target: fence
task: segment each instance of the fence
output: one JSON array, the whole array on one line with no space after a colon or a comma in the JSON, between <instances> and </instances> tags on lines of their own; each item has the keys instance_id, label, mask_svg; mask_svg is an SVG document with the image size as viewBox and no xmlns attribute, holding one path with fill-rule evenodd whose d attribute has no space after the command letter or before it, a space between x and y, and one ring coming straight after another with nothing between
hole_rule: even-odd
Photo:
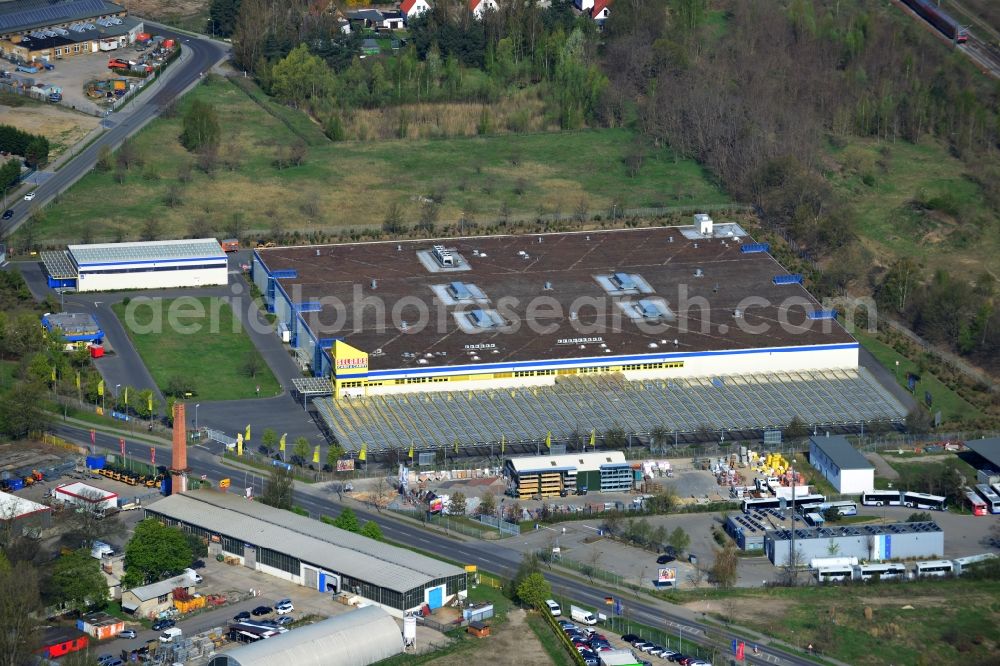
<instances>
[{"instance_id":1,"label":"fence","mask_svg":"<svg viewBox=\"0 0 1000 666\"><path fill-rule=\"evenodd\" d=\"M401 514L430 525L443 529L447 532L451 532L480 539L487 538L487 535L496 535L495 530L478 528L473 520L466 518L454 518L450 516L437 514L428 515L424 510L391 505L387 508L394 513ZM501 534L501 536L509 536L513 533Z\"/></svg>"},{"instance_id":2,"label":"fence","mask_svg":"<svg viewBox=\"0 0 1000 666\"><path fill-rule=\"evenodd\" d=\"M481 523L486 524L500 532L501 537L506 536L513 536L520 535L521 529L519 524L506 521L490 515L481 515L476 518Z\"/></svg>"}]
</instances>

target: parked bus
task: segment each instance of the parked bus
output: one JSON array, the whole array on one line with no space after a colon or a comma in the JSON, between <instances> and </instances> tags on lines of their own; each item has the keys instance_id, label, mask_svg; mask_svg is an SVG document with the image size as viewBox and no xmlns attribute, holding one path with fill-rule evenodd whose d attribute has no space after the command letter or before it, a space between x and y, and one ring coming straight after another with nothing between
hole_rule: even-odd
<instances>
[{"instance_id":1,"label":"parked bus","mask_svg":"<svg viewBox=\"0 0 1000 666\"><path fill-rule=\"evenodd\" d=\"M990 552L977 555L962 557L952 560L954 567L954 571L956 575L962 575L970 565L980 562L994 559L998 556L994 553Z\"/></svg>"},{"instance_id":2,"label":"parked bus","mask_svg":"<svg viewBox=\"0 0 1000 666\"><path fill-rule=\"evenodd\" d=\"M745 498L742 503L742 511L745 513L767 509L781 509L783 502L785 507L791 507L792 503L791 499L784 500L777 497L768 497L764 498ZM816 494L808 494L810 495L796 496L794 504L800 510L813 509L821 505L826 500L825 496Z\"/></svg>"},{"instance_id":3,"label":"parked bus","mask_svg":"<svg viewBox=\"0 0 1000 666\"><path fill-rule=\"evenodd\" d=\"M844 516L852 516L857 515L857 503L853 501L833 501L831 502L827 502L820 505L820 510L824 512L832 508L836 509L839 515Z\"/></svg>"},{"instance_id":4,"label":"parked bus","mask_svg":"<svg viewBox=\"0 0 1000 666\"><path fill-rule=\"evenodd\" d=\"M877 490L870 493L863 493L861 499L862 505L869 506L901 506L902 500L900 491L895 491Z\"/></svg>"},{"instance_id":5,"label":"parked bus","mask_svg":"<svg viewBox=\"0 0 1000 666\"><path fill-rule=\"evenodd\" d=\"M885 563L883 564L869 564L859 565L854 568L855 576L855 580L868 581L875 579L880 581L889 580L895 580L904 579L907 573L906 566L900 563Z\"/></svg>"},{"instance_id":6,"label":"parked bus","mask_svg":"<svg viewBox=\"0 0 1000 666\"><path fill-rule=\"evenodd\" d=\"M974 516L985 516L988 512L986 503L976 492L968 491L965 495L968 503Z\"/></svg>"},{"instance_id":7,"label":"parked bus","mask_svg":"<svg viewBox=\"0 0 1000 666\"><path fill-rule=\"evenodd\" d=\"M954 570L954 566L952 562L948 560L935 560L931 561L921 561L916 563L913 574L915 578L924 577L944 577L952 575Z\"/></svg>"},{"instance_id":8,"label":"parked bus","mask_svg":"<svg viewBox=\"0 0 1000 666\"><path fill-rule=\"evenodd\" d=\"M990 513L995 514L1000 513L1000 495L996 494L987 484L979 484L975 486L976 492L982 497Z\"/></svg>"},{"instance_id":9,"label":"parked bus","mask_svg":"<svg viewBox=\"0 0 1000 666\"><path fill-rule=\"evenodd\" d=\"M818 569L816 572L817 580L821 583L831 583L842 582L852 580L853 576L853 569L849 566L844 566L840 567L831 567Z\"/></svg>"},{"instance_id":10,"label":"parked bus","mask_svg":"<svg viewBox=\"0 0 1000 666\"><path fill-rule=\"evenodd\" d=\"M906 507L924 509L929 509L943 511L946 507L946 497L914 492L904 492L902 497L903 503Z\"/></svg>"}]
</instances>

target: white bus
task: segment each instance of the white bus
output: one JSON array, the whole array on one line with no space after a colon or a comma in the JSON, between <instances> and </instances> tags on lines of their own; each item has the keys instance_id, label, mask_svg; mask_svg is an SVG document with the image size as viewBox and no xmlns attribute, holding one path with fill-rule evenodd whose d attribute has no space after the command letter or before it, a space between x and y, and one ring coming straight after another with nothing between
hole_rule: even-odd
<instances>
[{"instance_id":1,"label":"white bus","mask_svg":"<svg viewBox=\"0 0 1000 666\"><path fill-rule=\"evenodd\" d=\"M926 577L944 577L952 575L954 571L954 564L948 560L933 560L931 561L921 561L916 563L913 573L915 578Z\"/></svg>"},{"instance_id":2,"label":"white bus","mask_svg":"<svg viewBox=\"0 0 1000 666\"><path fill-rule=\"evenodd\" d=\"M990 513L995 514L1000 513L1000 495L996 494L987 484L979 484L975 486L976 492L982 497L985 502Z\"/></svg>"},{"instance_id":3,"label":"white bus","mask_svg":"<svg viewBox=\"0 0 1000 666\"><path fill-rule=\"evenodd\" d=\"M819 583L832 583L848 581L853 579L853 569L849 566L842 566L840 567L828 567L817 569L816 573L817 579Z\"/></svg>"},{"instance_id":4,"label":"white bus","mask_svg":"<svg viewBox=\"0 0 1000 666\"><path fill-rule=\"evenodd\" d=\"M836 509L839 515L844 516L852 516L857 515L857 503L853 501L832 501L830 502L826 502L820 505L820 510L824 512L832 508Z\"/></svg>"},{"instance_id":5,"label":"white bus","mask_svg":"<svg viewBox=\"0 0 1000 666\"><path fill-rule=\"evenodd\" d=\"M904 492L902 497L903 503L906 507L944 511L946 507L946 497L914 492Z\"/></svg>"},{"instance_id":6,"label":"white bus","mask_svg":"<svg viewBox=\"0 0 1000 666\"><path fill-rule=\"evenodd\" d=\"M859 565L854 568L855 576L855 580L869 581L876 577L880 581L905 579L907 571L905 564L895 563L885 563L883 564L867 564Z\"/></svg>"},{"instance_id":7,"label":"white bus","mask_svg":"<svg viewBox=\"0 0 1000 666\"><path fill-rule=\"evenodd\" d=\"M745 498L742 503L742 511L747 514L755 511L767 509L780 509L783 501L785 507L790 507L794 504L791 499L782 500L782 498L774 497L768 497L764 498ZM801 511L817 508L826 501L826 497L819 494L808 494L795 497L794 505Z\"/></svg>"},{"instance_id":8,"label":"white bus","mask_svg":"<svg viewBox=\"0 0 1000 666\"><path fill-rule=\"evenodd\" d=\"M897 491L877 490L870 493L863 493L861 499L862 505L869 506L900 506L902 503L901 493Z\"/></svg>"},{"instance_id":9,"label":"white bus","mask_svg":"<svg viewBox=\"0 0 1000 666\"><path fill-rule=\"evenodd\" d=\"M994 553L989 552L977 555L962 557L952 560L954 567L954 571L956 575L962 575L969 566L978 562L994 559L998 556Z\"/></svg>"}]
</instances>

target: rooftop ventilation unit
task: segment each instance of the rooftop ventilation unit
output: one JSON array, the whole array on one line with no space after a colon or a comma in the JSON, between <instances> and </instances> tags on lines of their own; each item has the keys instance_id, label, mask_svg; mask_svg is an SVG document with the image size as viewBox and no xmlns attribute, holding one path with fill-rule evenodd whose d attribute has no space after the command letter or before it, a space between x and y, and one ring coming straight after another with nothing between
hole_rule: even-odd
<instances>
[{"instance_id":1,"label":"rooftop ventilation unit","mask_svg":"<svg viewBox=\"0 0 1000 666\"><path fill-rule=\"evenodd\" d=\"M432 249L434 256L442 267L455 267L455 258L453 254L442 245L434 245Z\"/></svg>"},{"instance_id":2,"label":"rooftop ventilation unit","mask_svg":"<svg viewBox=\"0 0 1000 666\"><path fill-rule=\"evenodd\" d=\"M551 291L553 289L552 284L550 281L546 281L543 286L543 290L547 291Z\"/></svg>"},{"instance_id":3,"label":"rooftop ventilation unit","mask_svg":"<svg viewBox=\"0 0 1000 666\"><path fill-rule=\"evenodd\" d=\"M663 314L656 303L647 299L638 300L637 306L643 318L650 319L659 319ZM655 346L655 342L651 344Z\"/></svg>"},{"instance_id":4,"label":"rooftop ventilation unit","mask_svg":"<svg viewBox=\"0 0 1000 666\"><path fill-rule=\"evenodd\" d=\"M378 284L377 279L372 279L371 282L371 288L372 290L376 290L378 286Z\"/></svg>"},{"instance_id":5,"label":"rooftop ventilation unit","mask_svg":"<svg viewBox=\"0 0 1000 666\"><path fill-rule=\"evenodd\" d=\"M703 277L704 275L702 268L695 268L694 273L694 277Z\"/></svg>"},{"instance_id":6,"label":"rooftop ventilation unit","mask_svg":"<svg viewBox=\"0 0 1000 666\"><path fill-rule=\"evenodd\" d=\"M775 285L780 285L803 284L803 274L787 274L785 275L777 275L773 277L772 282Z\"/></svg>"},{"instance_id":7,"label":"rooftop ventilation unit","mask_svg":"<svg viewBox=\"0 0 1000 666\"><path fill-rule=\"evenodd\" d=\"M713 234L713 228L714 224L712 219L708 214L702 213L694 214L694 223L701 235L709 236Z\"/></svg>"},{"instance_id":8,"label":"rooftop ventilation unit","mask_svg":"<svg viewBox=\"0 0 1000 666\"><path fill-rule=\"evenodd\" d=\"M121 19L117 17L111 17L108 19L112 24L116 25L120 25L123 23L122 19Z\"/></svg>"}]
</instances>

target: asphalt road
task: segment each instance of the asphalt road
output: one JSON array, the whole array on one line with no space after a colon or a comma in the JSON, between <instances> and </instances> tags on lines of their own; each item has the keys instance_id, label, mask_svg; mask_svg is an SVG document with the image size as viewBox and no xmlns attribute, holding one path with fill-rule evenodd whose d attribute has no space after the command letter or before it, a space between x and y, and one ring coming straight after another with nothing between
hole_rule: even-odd
<instances>
[{"instance_id":1,"label":"asphalt road","mask_svg":"<svg viewBox=\"0 0 1000 666\"><path fill-rule=\"evenodd\" d=\"M206 38L199 38L175 32L163 26L156 26L156 33L178 40L187 55L170 66L154 92L142 94L106 119L111 127L80 152L76 154L57 171L44 174L41 184L34 190L36 194L34 201L16 200L11 207L14 212L14 216L0 227L0 235L7 236L27 220L33 210L42 207L56 196L70 187L92 169L96 163L101 147L106 146L114 149L126 138L139 130L182 94L226 55L227 49L224 45Z\"/></svg>"},{"instance_id":2,"label":"asphalt road","mask_svg":"<svg viewBox=\"0 0 1000 666\"><path fill-rule=\"evenodd\" d=\"M593 608L606 609L605 598L610 595L622 599L630 619L650 626L662 628L668 632L719 650L719 656L726 655L732 639L746 640L748 647L756 642L752 636L742 635L708 625L701 621L701 615L675 605L657 601L630 593L622 597L622 591L583 584L579 580L550 569L544 573L556 593ZM500 543L467 539L459 540L425 529L420 525L352 505L360 519L377 522L388 540L406 544L432 554L467 564L472 564L504 576L512 576L522 560L522 554ZM256 494L262 491L263 478L246 473L241 481L239 472L222 464L217 456L203 448L196 446L188 449L188 462L194 474L206 474L212 479L233 478L233 492L241 492L240 482L253 486ZM315 515L337 513L341 509L333 496L327 497L321 488L299 489L295 492L295 502ZM805 665L814 663L761 642L762 654L758 657L747 652L746 663L757 665ZM76 442L89 442L90 436L88 430L56 423L51 429L57 435ZM144 460L149 460L149 445L126 440L127 455ZM96 433L96 443L99 448L117 452L119 448L118 436ZM161 446L160 463L169 460L168 446Z\"/></svg>"}]
</instances>

